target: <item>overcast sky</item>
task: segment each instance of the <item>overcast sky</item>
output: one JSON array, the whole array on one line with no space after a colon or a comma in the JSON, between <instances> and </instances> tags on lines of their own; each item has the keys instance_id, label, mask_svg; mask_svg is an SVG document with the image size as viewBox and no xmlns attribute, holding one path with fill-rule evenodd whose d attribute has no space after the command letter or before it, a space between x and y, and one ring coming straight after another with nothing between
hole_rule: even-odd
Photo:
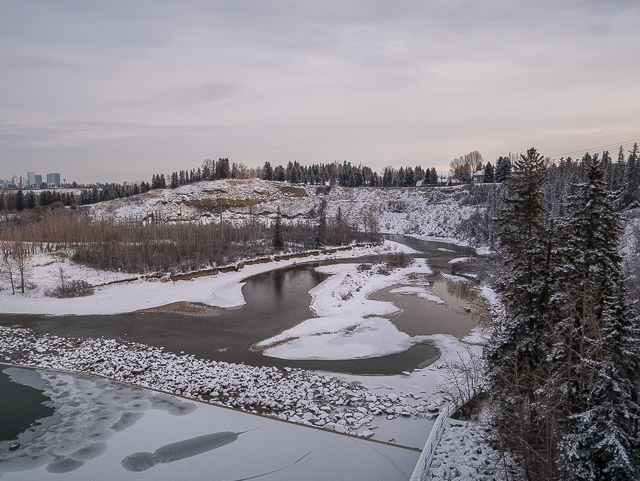
<instances>
[{"instance_id":1,"label":"overcast sky","mask_svg":"<svg viewBox=\"0 0 640 481\"><path fill-rule=\"evenodd\" d=\"M478 149L487 161L534 146L545 155L555 156L610 145L615 152L621 143L640 138L640 4L637 0L467 1L445 0L235 1L1 0L0 9L0 179L34 170L38 173L59 172L68 180L117 182L150 178L152 173L197 168L203 159L224 157L250 165L347 161L380 169L387 165L420 165L446 171L451 159Z\"/></svg>"}]
</instances>

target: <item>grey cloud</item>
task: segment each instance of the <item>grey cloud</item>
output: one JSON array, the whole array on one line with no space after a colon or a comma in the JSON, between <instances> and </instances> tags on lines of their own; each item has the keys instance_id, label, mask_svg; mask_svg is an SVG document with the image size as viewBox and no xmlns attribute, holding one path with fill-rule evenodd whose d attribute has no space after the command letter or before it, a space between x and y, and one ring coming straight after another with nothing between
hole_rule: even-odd
<instances>
[{"instance_id":1,"label":"grey cloud","mask_svg":"<svg viewBox=\"0 0 640 481\"><path fill-rule=\"evenodd\" d=\"M157 125L120 122L94 122L62 121L33 125L0 123L0 145L17 147L24 146L36 146L47 147L79 145L90 139L120 139L128 137L173 135L200 135L227 129L230 127L210 125Z\"/></svg>"},{"instance_id":2,"label":"grey cloud","mask_svg":"<svg viewBox=\"0 0 640 481\"><path fill-rule=\"evenodd\" d=\"M478 148L489 159L506 151L535 146L562 152L627 138L627 130L640 131L640 98L636 80L640 75L640 5L634 0L603 2L599 0L512 1L412 0L393 2L378 0L307 2L273 0L245 1L132 2L117 0L97 4L67 1L25 1L8 3L0 19L0 87L11 94L0 97L0 178L12 162L39 159L81 166L90 158L119 165L120 158L149 159L175 170L174 162L197 165L204 156L228 156L248 164L288 160L323 161L345 159L378 167L411 159L428 166ZM140 173L155 169L156 164L140 165Z\"/></svg>"},{"instance_id":3,"label":"grey cloud","mask_svg":"<svg viewBox=\"0 0 640 481\"><path fill-rule=\"evenodd\" d=\"M138 104L168 105L178 107L184 106L203 105L222 100L231 98L240 93L242 89L240 83L229 82L224 83L214 83L192 87L168 89L159 94L140 100Z\"/></svg>"}]
</instances>

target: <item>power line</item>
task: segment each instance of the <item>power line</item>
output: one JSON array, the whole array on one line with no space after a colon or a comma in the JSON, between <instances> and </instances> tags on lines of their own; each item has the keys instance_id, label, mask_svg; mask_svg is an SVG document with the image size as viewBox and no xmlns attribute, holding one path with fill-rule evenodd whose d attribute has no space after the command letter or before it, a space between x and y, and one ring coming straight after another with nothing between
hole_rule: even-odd
<instances>
[{"instance_id":1,"label":"power line","mask_svg":"<svg viewBox=\"0 0 640 481\"><path fill-rule=\"evenodd\" d=\"M601 149L605 149L622 146L633 143L640 142L640 139L633 139L627 141L609 144L591 148L578 150L574 151L550 156L551 157L558 157L580 153L592 151L596 151Z\"/></svg>"}]
</instances>

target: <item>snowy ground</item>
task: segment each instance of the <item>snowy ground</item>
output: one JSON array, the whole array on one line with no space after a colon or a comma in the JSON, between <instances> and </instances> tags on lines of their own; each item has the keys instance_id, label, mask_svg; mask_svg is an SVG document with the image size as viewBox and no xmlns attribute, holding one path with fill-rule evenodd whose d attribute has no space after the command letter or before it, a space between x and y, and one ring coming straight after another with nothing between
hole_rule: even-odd
<instances>
[{"instance_id":1,"label":"snowy ground","mask_svg":"<svg viewBox=\"0 0 640 481\"><path fill-rule=\"evenodd\" d=\"M20 436L18 443L0 443L0 475L4 481L58 480L191 480L317 480L338 479L361 480L406 480L410 475L419 455L416 451L362 440L199 403L92 377L44 370L36 371L8 367L5 371L16 382L37 388L49 396L56 413Z\"/></svg>"},{"instance_id":2,"label":"snowy ground","mask_svg":"<svg viewBox=\"0 0 640 481\"><path fill-rule=\"evenodd\" d=\"M181 301L228 308L241 306L245 303L242 293L243 280L254 275L300 263L331 259L341 259L380 254L408 249L406 247L387 240L382 246L360 247L328 254L250 265L237 272L220 273L214 276L201 277L186 281L164 282L158 279L93 269L70 262L68 258L52 254L40 254L33 259L30 281L38 287L23 294L12 294L10 289L0 290L0 313L67 315L116 314L151 308ZM67 299L60 299L46 296L46 292L58 286L61 267L67 280L84 280L93 285L100 285L92 296ZM107 283L125 279L134 279L130 282L110 284Z\"/></svg>"},{"instance_id":3,"label":"snowy ground","mask_svg":"<svg viewBox=\"0 0 640 481\"><path fill-rule=\"evenodd\" d=\"M502 481L507 479L504 472L504 460L501 453L492 449L486 440L486 430L481 426L474 423L449 419L441 440L436 451L431 467L431 479L451 481Z\"/></svg>"}]
</instances>

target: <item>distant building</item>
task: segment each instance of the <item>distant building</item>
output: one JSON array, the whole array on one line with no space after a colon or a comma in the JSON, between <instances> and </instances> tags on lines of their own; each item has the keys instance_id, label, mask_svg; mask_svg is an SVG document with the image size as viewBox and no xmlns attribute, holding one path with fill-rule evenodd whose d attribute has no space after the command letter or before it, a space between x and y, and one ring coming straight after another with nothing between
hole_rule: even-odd
<instances>
[{"instance_id":1,"label":"distant building","mask_svg":"<svg viewBox=\"0 0 640 481\"><path fill-rule=\"evenodd\" d=\"M483 183L484 181L484 177L485 173L484 169L482 169L473 174L473 183Z\"/></svg>"},{"instance_id":2,"label":"distant building","mask_svg":"<svg viewBox=\"0 0 640 481\"><path fill-rule=\"evenodd\" d=\"M35 177L36 177L35 172L27 172L27 185L30 187L37 185Z\"/></svg>"},{"instance_id":3,"label":"distant building","mask_svg":"<svg viewBox=\"0 0 640 481\"><path fill-rule=\"evenodd\" d=\"M36 174L35 176L34 183L37 187L41 187L42 183L42 175L38 175Z\"/></svg>"},{"instance_id":4,"label":"distant building","mask_svg":"<svg viewBox=\"0 0 640 481\"><path fill-rule=\"evenodd\" d=\"M50 173L48 174L47 175L47 185L50 186L54 186L58 188L60 187L61 183L60 181L61 179L60 173Z\"/></svg>"},{"instance_id":5,"label":"distant building","mask_svg":"<svg viewBox=\"0 0 640 481\"><path fill-rule=\"evenodd\" d=\"M12 178L12 182L15 187L18 187L19 185L19 179L17 175L14 175Z\"/></svg>"},{"instance_id":6,"label":"distant building","mask_svg":"<svg viewBox=\"0 0 640 481\"><path fill-rule=\"evenodd\" d=\"M28 185L27 177L26 177L23 175L21 175L20 178L20 186L21 188L25 188L29 186Z\"/></svg>"}]
</instances>

